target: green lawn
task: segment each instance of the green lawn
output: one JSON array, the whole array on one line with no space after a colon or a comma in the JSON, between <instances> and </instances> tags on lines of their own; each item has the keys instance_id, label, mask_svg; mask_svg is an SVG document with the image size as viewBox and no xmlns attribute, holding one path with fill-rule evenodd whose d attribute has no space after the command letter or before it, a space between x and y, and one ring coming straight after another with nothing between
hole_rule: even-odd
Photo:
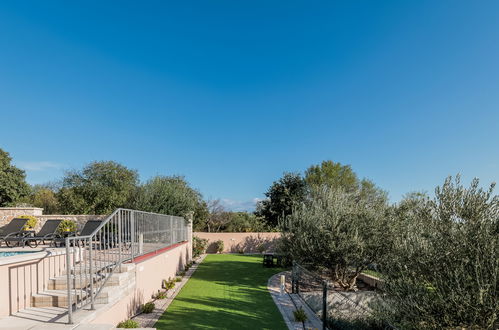
<instances>
[{"instance_id":1,"label":"green lawn","mask_svg":"<svg viewBox=\"0 0 499 330\"><path fill-rule=\"evenodd\" d=\"M282 270L262 267L262 256L221 254L223 255L208 255L203 262L172 303L155 325L156 329L287 329L280 313L267 290L267 282L270 276Z\"/></svg>"}]
</instances>

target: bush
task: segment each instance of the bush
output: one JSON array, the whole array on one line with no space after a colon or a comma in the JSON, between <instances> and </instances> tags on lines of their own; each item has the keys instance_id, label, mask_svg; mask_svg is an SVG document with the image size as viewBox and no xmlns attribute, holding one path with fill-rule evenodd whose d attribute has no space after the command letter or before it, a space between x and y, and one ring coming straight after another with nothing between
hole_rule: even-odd
<instances>
[{"instance_id":1,"label":"bush","mask_svg":"<svg viewBox=\"0 0 499 330\"><path fill-rule=\"evenodd\" d=\"M129 319L129 320L124 321L120 322L117 326L117 328L138 328L140 327L138 323L134 320Z\"/></svg>"},{"instance_id":2,"label":"bush","mask_svg":"<svg viewBox=\"0 0 499 330\"><path fill-rule=\"evenodd\" d=\"M141 309L143 313L151 313L155 308L155 304L153 302L149 302L145 304L144 304Z\"/></svg>"},{"instance_id":3,"label":"bush","mask_svg":"<svg viewBox=\"0 0 499 330\"><path fill-rule=\"evenodd\" d=\"M469 329L473 328L494 329L499 328L499 297L497 289L499 285L499 209L499 195L492 196L494 184L487 190L480 189L478 179L473 180L469 188L463 187L458 176L455 180L448 177L442 187L437 187L433 201L423 196L411 196L400 204L398 209L399 223L399 233L396 243L396 252L392 256L392 260L381 268L385 282L384 290L387 297L385 303L377 307L380 315L395 326L404 329Z\"/></svg>"},{"instance_id":4,"label":"bush","mask_svg":"<svg viewBox=\"0 0 499 330\"><path fill-rule=\"evenodd\" d=\"M162 285L163 289L168 290L174 289L176 280L174 279L169 278L168 280L163 280Z\"/></svg>"},{"instance_id":5,"label":"bush","mask_svg":"<svg viewBox=\"0 0 499 330\"><path fill-rule=\"evenodd\" d=\"M33 230L35 227L38 221L38 220L36 217L28 215L21 215L16 218L29 219L23 228L23 230Z\"/></svg>"},{"instance_id":6,"label":"bush","mask_svg":"<svg viewBox=\"0 0 499 330\"><path fill-rule=\"evenodd\" d=\"M58 233L71 232L75 232L77 228L76 223L75 221L64 219L59 225L57 229Z\"/></svg>"},{"instance_id":7,"label":"bush","mask_svg":"<svg viewBox=\"0 0 499 330\"><path fill-rule=\"evenodd\" d=\"M180 277L176 277L175 280L175 282L181 282L182 280L182 278Z\"/></svg>"},{"instance_id":8,"label":"bush","mask_svg":"<svg viewBox=\"0 0 499 330\"><path fill-rule=\"evenodd\" d=\"M159 299L157 300L165 299L167 298L167 294L166 291L162 291L158 290L157 294L152 297L155 299Z\"/></svg>"},{"instance_id":9,"label":"bush","mask_svg":"<svg viewBox=\"0 0 499 330\"><path fill-rule=\"evenodd\" d=\"M224 242L221 240L217 240L215 243L215 248L217 253L222 253L224 249Z\"/></svg>"},{"instance_id":10,"label":"bush","mask_svg":"<svg viewBox=\"0 0 499 330\"><path fill-rule=\"evenodd\" d=\"M261 254L263 254L266 250L266 248L264 244L259 244L257 247L257 251Z\"/></svg>"},{"instance_id":11,"label":"bush","mask_svg":"<svg viewBox=\"0 0 499 330\"><path fill-rule=\"evenodd\" d=\"M198 257L202 254L205 253L208 243L208 241L207 239L203 239L196 236L193 236L193 256L197 258Z\"/></svg>"},{"instance_id":12,"label":"bush","mask_svg":"<svg viewBox=\"0 0 499 330\"><path fill-rule=\"evenodd\" d=\"M300 308L294 311L293 312L294 318L296 322L306 322L308 318L308 317L305 311L300 306Z\"/></svg>"}]
</instances>

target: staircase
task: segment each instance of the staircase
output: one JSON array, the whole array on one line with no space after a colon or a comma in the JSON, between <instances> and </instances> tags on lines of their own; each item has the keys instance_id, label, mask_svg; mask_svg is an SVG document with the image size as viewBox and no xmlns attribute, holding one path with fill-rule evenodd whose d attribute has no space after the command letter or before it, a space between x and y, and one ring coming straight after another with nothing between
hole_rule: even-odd
<instances>
[{"instance_id":1,"label":"staircase","mask_svg":"<svg viewBox=\"0 0 499 330\"><path fill-rule=\"evenodd\" d=\"M98 287L95 284L102 282L106 280L99 294L95 299L95 304L108 304L118 300L122 296L132 290L135 284L135 264L131 263L123 263L110 274L104 270L93 274L94 287ZM68 281L67 274L65 271L62 276L55 277L50 279L46 290L32 296L32 307L68 307ZM72 271L71 296L71 300L73 304L81 301L86 298L89 293L90 280L91 278L89 274L80 274L79 269L81 267L77 267Z\"/></svg>"}]
</instances>

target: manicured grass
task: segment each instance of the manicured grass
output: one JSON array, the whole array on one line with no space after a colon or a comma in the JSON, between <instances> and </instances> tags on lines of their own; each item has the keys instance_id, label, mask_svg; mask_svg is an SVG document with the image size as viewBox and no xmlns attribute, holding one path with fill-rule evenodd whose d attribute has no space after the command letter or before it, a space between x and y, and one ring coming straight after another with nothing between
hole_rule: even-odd
<instances>
[{"instance_id":1,"label":"manicured grass","mask_svg":"<svg viewBox=\"0 0 499 330\"><path fill-rule=\"evenodd\" d=\"M287 329L285 324L267 289L267 282L270 276L283 270L262 267L262 256L223 254L221 255L208 255L203 262L172 303L155 325L156 329L278 329Z\"/></svg>"}]
</instances>

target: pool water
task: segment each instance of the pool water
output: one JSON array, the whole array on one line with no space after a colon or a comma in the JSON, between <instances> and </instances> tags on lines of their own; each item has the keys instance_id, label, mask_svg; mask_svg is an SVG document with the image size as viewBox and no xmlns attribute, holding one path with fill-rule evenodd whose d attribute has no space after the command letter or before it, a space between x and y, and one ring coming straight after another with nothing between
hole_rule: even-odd
<instances>
[{"instance_id":1,"label":"pool water","mask_svg":"<svg viewBox=\"0 0 499 330\"><path fill-rule=\"evenodd\" d=\"M0 252L0 258L2 257L6 257L19 255L31 253L38 252L40 251L13 251L11 252Z\"/></svg>"}]
</instances>

